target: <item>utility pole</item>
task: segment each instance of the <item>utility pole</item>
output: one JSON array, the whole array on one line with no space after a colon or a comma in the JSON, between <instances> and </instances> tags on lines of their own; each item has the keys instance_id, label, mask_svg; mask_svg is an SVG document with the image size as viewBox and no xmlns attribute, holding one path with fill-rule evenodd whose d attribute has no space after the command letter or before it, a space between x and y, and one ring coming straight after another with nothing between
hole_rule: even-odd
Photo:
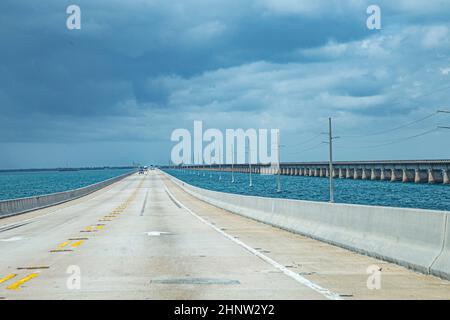
<instances>
[{"instance_id":1,"label":"utility pole","mask_svg":"<svg viewBox=\"0 0 450 320\"><path fill-rule=\"evenodd\" d=\"M233 142L233 148L231 154L231 171L232 181L230 182L234 183L235 182L234 175L234 140Z\"/></svg>"},{"instance_id":2,"label":"utility pole","mask_svg":"<svg viewBox=\"0 0 450 320\"><path fill-rule=\"evenodd\" d=\"M249 168L249 187L253 187L252 177L252 173L251 158L251 149L249 144L248 151Z\"/></svg>"},{"instance_id":3,"label":"utility pole","mask_svg":"<svg viewBox=\"0 0 450 320\"><path fill-rule=\"evenodd\" d=\"M280 152L280 134L278 130L277 135L277 156L278 160L277 185L277 193L280 193L281 191L281 186L280 173L281 169Z\"/></svg>"},{"instance_id":4,"label":"utility pole","mask_svg":"<svg viewBox=\"0 0 450 320\"><path fill-rule=\"evenodd\" d=\"M221 148L219 148L219 181L221 181L222 180L221 169L222 158L221 157L222 155Z\"/></svg>"},{"instance_id":5,"label":"utility pole","mask_svg":"<svg viewBox=\"0 0 450 320\"><path fill-rule=\"evenodd\" d=\"M330 188L330 203L334 203L334 197L333 178L334 175L333 170L333 147L332 143L333 139L332 132L332 120L330 116L329 121L329 168Z\"/></svg>"}]
</instances>

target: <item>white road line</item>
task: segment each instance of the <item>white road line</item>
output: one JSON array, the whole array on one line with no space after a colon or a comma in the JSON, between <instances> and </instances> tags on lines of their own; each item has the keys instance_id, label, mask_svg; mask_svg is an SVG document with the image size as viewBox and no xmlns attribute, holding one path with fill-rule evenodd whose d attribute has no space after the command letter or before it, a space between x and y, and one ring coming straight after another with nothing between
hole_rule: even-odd
<instances>
[{"instance_id":1,"label":"white road line","mask_svg":"<svg viewBox=\"0 0 450 320\"><path fill-rule=\"evenodd\" d=\"M21 240L25 239L22 237L13 237L5 239L0 239L1 242L12 242Z\"/></svg>"},{"instance_id":2,"label":"white road line","mask_svg":"<svg viewBox=\"0 0 450 320\"><path fill-rule=\"evenodd\" d=\"M176 199L172 193L168 189L166 185L165 187L166 192L171 196L173 201L177 202L180 206L186 210L193 216L227 238L263 260L270 264L277 269L281 271L286 275L292 278L298 282L319 293L328 299L333 300L342 300L342 297L340 295L322 287L294 272L290 270L284 266L258 251L236 238L228 234L219 228L204 219L195 213Z\"/></svg>"}]
</instances>

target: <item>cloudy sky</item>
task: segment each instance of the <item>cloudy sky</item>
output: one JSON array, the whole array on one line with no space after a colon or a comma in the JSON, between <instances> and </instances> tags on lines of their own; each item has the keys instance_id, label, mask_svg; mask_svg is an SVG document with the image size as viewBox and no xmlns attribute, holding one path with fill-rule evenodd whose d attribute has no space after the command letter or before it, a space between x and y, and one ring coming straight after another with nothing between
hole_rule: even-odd
<instances>
[{"instance_id":1,"label":"cloudy sky","mask_svg":"<svg viewBox=\"0 0 450 320\"><path fill-rule=\"evenodd\" d=\"M60 0L46 1L1 0L0 8L0 168L15 168L129 164L133 161L144 163L167 163L173 143L170 139L171 132L178 128L192 129L194 120L202 120L206 128L281 128L282 161L326 160L328 151L321 133L327 130L327 117L333 117L335 134L340 137L335 144L336 158L340 160L381 159L450 158L450 130L434 130L438 124L450 126L450 114L432 114L450 108L450 0L392 0L388 1L326 0L126 0ZM371 4L380 5L382 15L382 30L368 30L366 8ZM81 9L81 30L68 30L66 7L76 3Z\"/></svg>"}]
</instances>

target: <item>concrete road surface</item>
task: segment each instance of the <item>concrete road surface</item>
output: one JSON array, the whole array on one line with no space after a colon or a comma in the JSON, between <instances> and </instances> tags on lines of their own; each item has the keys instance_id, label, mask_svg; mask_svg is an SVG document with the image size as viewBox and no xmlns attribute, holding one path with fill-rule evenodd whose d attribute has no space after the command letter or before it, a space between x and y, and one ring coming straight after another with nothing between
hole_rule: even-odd
<instances>
[{"instance_id":1,"label":"concrete road surface","mask_svg":"<svg viewBox=\"0 0 450 320\"><path fill-rule=\"evenodd\" d=\"M394 299L450 299L450 283L435 277L419 274L398 266L358 254L281 230L235 215L202 202L185 193L159 172L153 171L146 175L134 175L86 197L54 207L0 220L0 299Z\"/></svg>"}]
</instances>

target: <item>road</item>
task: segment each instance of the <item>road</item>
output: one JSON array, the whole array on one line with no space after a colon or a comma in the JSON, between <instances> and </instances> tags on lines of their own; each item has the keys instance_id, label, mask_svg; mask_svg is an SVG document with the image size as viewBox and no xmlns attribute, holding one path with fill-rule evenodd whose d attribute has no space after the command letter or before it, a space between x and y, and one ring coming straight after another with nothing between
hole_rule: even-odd
<instances>
[{"instance_id":1,"label":"road","mask_svg":"<svg viewBox=\"0 0 450 320\"><path fill-rule=\"evenodd\" d=\"M147 175L134 175L86 197L60 205L0 220L0 299L309 299L450 299L450 282L413 272L404 268L282 230L235 215L200 201L187 194L158 171L152 171ZM369 289L367 269L373 266L381 271L378 289Z\"/></svg>"}]
</instances>

